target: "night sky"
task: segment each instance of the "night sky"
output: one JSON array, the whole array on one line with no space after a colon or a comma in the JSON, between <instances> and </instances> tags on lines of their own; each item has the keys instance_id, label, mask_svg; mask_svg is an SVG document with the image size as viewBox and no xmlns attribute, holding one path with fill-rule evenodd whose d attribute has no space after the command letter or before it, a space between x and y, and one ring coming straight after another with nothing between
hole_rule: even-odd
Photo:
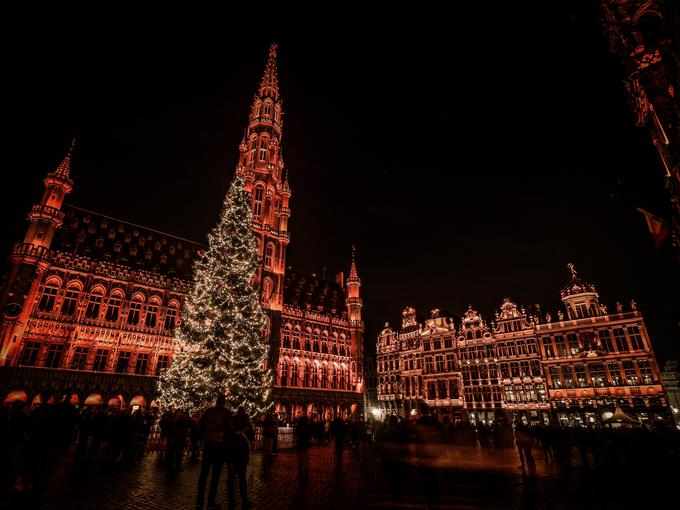
<instances>
[{"instance_id":1,"label":"night sky","mask_svg":"<svg viewBox=\"0 0 680 510\"><path fill-rule=\"evenodd\" d=\"M523 6L477 2L458 11L394 12L396 18L355 12L319 13L319 22L288 22L276 16L224 15L208 12L180 12L133 16L129 13L88 14L88 23L64 11L41 21L25 15L6 20L3 37L3 185L0 191L0 252L7 254L24 233L26 213L42 193L41 179L60 162L73 135L79 138L71 167L75 185L69 203L201 242L216 218L234 170L250 104L262 74L270 41L279 42L279 79L285 111L283 149L292 189L288 263L300 271L332 274L348 270L352 245L356 243L369 345L386 320L398 323L403 306L412 305L425 317L434 306L461 315L470 303L489 319L506 295L521 305L539 303L555 317L561 289L568 281L567 263L572 261L585 280L593 282L610 310L634 297L645 316L658 359L680 356L678 318L672 316L680 295L680 266L667 245L657 252L637 205L664 216L669 210L661 164L646 130L636 127L624 93L622 65L609 51L598 21L597 3L544 2Z\"/></svg>"}]
</instances>

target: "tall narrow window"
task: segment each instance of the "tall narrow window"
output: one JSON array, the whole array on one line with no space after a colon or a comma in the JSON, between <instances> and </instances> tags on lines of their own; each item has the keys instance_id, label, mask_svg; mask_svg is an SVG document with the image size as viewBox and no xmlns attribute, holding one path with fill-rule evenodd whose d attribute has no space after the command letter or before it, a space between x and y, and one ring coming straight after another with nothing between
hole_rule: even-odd
<instances>
[{"instance_id":1,"label":"tall narrow window","mask_svg":"<svg viewBox=\"0 0 680 510\"><path fill-rule=\"evenodd\" d=\"M77 347L74 353L71 363L71 369L78 370L84 370L86 365L86 361L89 350L87 347Z\"/></svg>"},{"instance_id":2,"label":"tall narrow window","mask_svg":"<svg viewBox=\"0 0 680 510\"><path fill-rule=\"evenodd\" d=\"M290 385L293 386L297 386L298 382L298 366L296 362L291 363Z\"/></svg>"},{"instance_id":3,"label":"tall narrow window","mask_svg":"<svg viewBox=\"0 0 680 510\"><path fill-rule=\"evenodd\" d=\"M271 107L270 103L265 103L264 106L264 113L263 113L265 117L269 117L271 113Z\"/></svg>"},{"instance_id":4,"label":"tall narrow window","mask_svg":"<svg viewBox=\"0 0 680 510\"><path fill-rule=\"evenodd\" d=\"M264 189L262 186L258 186L255 188L253 213L256 218L260 218L262 214L264 194Z\"/></svg>"},{"instance_id":5,"label":"tall narrow window","mask_svg":"<svg viewBox=\"0 0 680 510\"><path fill-rule=\"evenodd\" d=\"M284 327L282 335L282 346L285 348L290 348L291 346L291 331L290 327Z\"/></svg>"},{"instance_id":6,"label":"tall narrow window","mask_svg":"<svg viewBox=\"0 0 680 510\"><path fill-rule=\"evenodd\" d=\"M24 349L23 349L19 363L20 365L29 366L35 366L40 347L40 342L26 342Z\"/></svg>"},{"instance_id":7,"label":"tall narrow window","mask_svg":"<svg viewBox=\"0 0 680 510\"><path fill-rule=\"evenodd\" d=\"M176 327L177 313L177 309L175 305L171 305L166 309L165 324L165 330L169 331L173 331Z\"/></svg>"},{"instance_id":8,"label":"tall narrow window","mask_svg":"<svg viewBox=\"0 0 680 510\"><path fill-rule=\"evenodd\" d=\"M303 333L303 349L306 351L311 351L311 333L309 329L306 329Z\"/></svg>"},{"instance_id":9,"label":"tall narrow window","mask_svg":"<svg viewBox=\"0 0 680 510\"><path fill-rule=\"evenodd\" d=\"M300 349L300 329L296 327L293 331L293 344L292 348L298 350Z\"/></svg>"},{"instance_id":10,"label":"tall narrow window","mask_svg":"<svg viewBox=\"0 0 680 510\"><path fill-rule=\"evenodd\" d=\"M65 316L71 316L75 314L76 310L77 302L80 291L78 287L72 287L67 289L64 296L64 300L62 304L61 313Z\"/></svg>"},{"instance_id":11,"label":"tall narrow window","mask_svg":"<svg viewBox=\"0 0 680 510\"><path fill-rule=\"evenodd\" d=\"M57 368L60 366L63 355L64 349L64 344L51 344L47 356L45 366L51 368Z\"/></svg>"},{"instance_id":12,"label":"tall narrow window","mask_svg":"<svg viewBox=\"0 0 680 510\"><path fill-rule=\"evenodd\" d=\"M628 344L623 328L615 328L614 331L614 338L617 350L620 352L629 352Z\"/></svg>"},{"instance_id":13,"label":"tall narrow window","mask_svg":"<svg viewBox=\"0 0 680 510\"><path fill-rule=\"evenodd\" d=\"M145 319L145 326L152 328L156 326L157 323L158 307L159 309L158 302L153 300L148 303Z\"/></svg>"},{"instance_id":14,"label":"tall narrow window","mask_svg":"<svg viewBox=\"0 0 680 510\"><path fill-rule=\"evenodd\" d=\"M140 353L137 357L135 368L135 374L141 375L145 375L147 370L149 355L148 353Z\"/></svg>"},{"instance_id":15,"label":"tall narrow window","mask_svg":"<svg viewBox=\"0 0 680 510\"><path fill-rule=\"evenodd\" d=\"M131 352L127 351L120 351L117 362L116 369L116 373L127 373L129 366L131 358Z\"/></svg>"},{"instance_id":16,"label":"tall narrow window","mask_svg":"<svg viewBox=\"0 0 680 510\"><path fill-rule=\"evenodd\" d=\"M91 319L95 319L99 318L100 311L103 298L103 291L100 289L96 289L91 292L88 302L86 310L86 317Z\"/></svg>"},{"instance_id":17,"label":"tall narrow window","mask_svg":"<svg viewBox=\"0 0 680 510\"><path fill-rule=\"evenodd\" d=\"M156 374L157 376L161 375L164 370L168 368L169 362L169 357L166 355L159 355L158 358L156 366Z\"/></svg>"},{"instance_id":18,"label":"tall narrow window","mask_svg":"<svg viewBox=\"0 0 680 510\"><path fill-rule=\"evenodd\" d=\"M630 340L631 346L633 350L641 350L644 348L639 328L638 326L633 326L626 328L628 329L628 333Z\"/></svg>"},{"instance_id":19,"label":"tall narrow window","mask_svg":"<svg viewBox=\"0 0 680 510\"><path fill-rule=\"evenodd\" d=\"M280 385L283 386L287 386L288 382L288 364L285 360L281 363L280 376Z\"/></svg>"},{"instance_id":20,"label":"tall narrow window","mask_svg":"<svg viewBox=\"0 0 680 510\"><path fill-rule=\"evenodd\" d=\"M262 162L266 161L267 157L267 140L263 138L263 139L260 140L259 151L259 160Z\"/></svg>"},{"instance_id":21,"label":"tall narrow window","mask_svg":"<svg viewBox=\"0 0 680 510\"><path fill-rule=\"evenodd\" d=\"M130 307L127 320L127 323L131 325L136 325L139 323L142 306L142 302L141 297L135 296L130 304Z\"/></svg>"},{"instance_id":22,"label":"tall narrow window","mask_svg":"<svg viewBox=\"0 0 680 510\"><path fill-rule=\"evenodd\" d=\"M111 322L115 322L119 319L120 308L122 300L122 295L119 293L113 293L109 298L106 311L106 320Z\"/></svg>"},{"instance_id":23,"label":"tall narrow window","mask_svg":"<svg viewBox=\"0 0 680 510\"><path fill-rule=\"evenodd\" d=\"M55 282L48 282L45 287L39 303L38 308L41 311L51 312L53 310L58 290L58 284Z\"/></svg>"},{"instance_id":24,"label":"tall narrow window","mask_svg":"<svg viewBox=\"0 0 680 510\"><path fill-rule=\"evenodd\" d=\"M264 265L265 269L272 269L273 263L273 258L274 246L270 243L268 243L265 248Z\"/></svg>"},{"instance_id":25,"label":"tall narrow window","mask_svg":"<svg viewBox=\"0 0 680 510\"><path fill-rule=\"evenodd\" d=\"M106 366L107 364L109 351L106 349L97 349L94 363L93 370L102 372L106 370Z\"/></svg>"}]
</instances>

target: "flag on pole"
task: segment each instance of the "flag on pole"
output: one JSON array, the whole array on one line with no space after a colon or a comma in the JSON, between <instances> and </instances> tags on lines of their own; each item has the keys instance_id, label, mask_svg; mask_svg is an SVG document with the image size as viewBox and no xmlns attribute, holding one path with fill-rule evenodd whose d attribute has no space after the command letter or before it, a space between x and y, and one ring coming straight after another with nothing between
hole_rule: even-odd
<instances>
[{"instance_id":1,"label":"flag on pole","mask_svg":"<svg viewBox=\"0 0 680 510\"><path fill-rule=\"evenodd\" d=\"M644 215L649 230L652 235L656 250L660 249L662 243L669 234L670 230L668 223L661 218L639 207L635 208Z\"/></svg>"}]
</instances>

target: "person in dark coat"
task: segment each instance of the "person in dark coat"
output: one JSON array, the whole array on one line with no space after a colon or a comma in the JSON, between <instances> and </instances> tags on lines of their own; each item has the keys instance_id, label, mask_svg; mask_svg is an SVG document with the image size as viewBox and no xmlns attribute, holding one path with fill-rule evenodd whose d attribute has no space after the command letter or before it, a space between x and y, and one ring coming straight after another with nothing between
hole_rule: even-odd
<instances>
[{"instance_id":1,"label":"person in dark coat","mask_svg":"<svg viewBox=\"0 0 680 510\"><path fill-rule=\"evenodd\" d=\"M254 438L254 428L243 406L240 406L233 420L234 432L232 435L231 446L228 453L228 477L227 484L229 503L232 507L235 503L235 495L234 488L235 478L238 477L239 481L239 488L242 507L246 508L250 507L250 502L247 495L247 481L246 477L247 467L249 460L249 451L250 443Z\"/></svg>"},{"instance_id":2,"label":"person in dark coat","mask_svg":"<svg viewBox=\"0 0 680 510\"><path fill-rule=\"evenodd\" d=\"M219 395L216 400L216 405L206 410L201 417L197 426L198 437L203 441L203 452L201 460L201 468L198 483L198 490L196 508L203 509L205 490L208 474L212 472L208 498L208 507L220 507L216 502L217 490L222 467L226 460L226 439L234 434L233 425L233 419L230 411L225 408L226 399L224 395Z\"/></svg>"},{"instance_id":3,"label":"person in dark coat","mask_svg":"<svg viewBox=\"0 0 680 510\"><path fill-rule=\"evenodd\" d=\"M303 414L299 418L295 427L296 445L298 461L298 475L300 480L303 481L308 479L308 474L309 442L312 435L312 430L307 416Z\"/></svg>"}]
</instances>

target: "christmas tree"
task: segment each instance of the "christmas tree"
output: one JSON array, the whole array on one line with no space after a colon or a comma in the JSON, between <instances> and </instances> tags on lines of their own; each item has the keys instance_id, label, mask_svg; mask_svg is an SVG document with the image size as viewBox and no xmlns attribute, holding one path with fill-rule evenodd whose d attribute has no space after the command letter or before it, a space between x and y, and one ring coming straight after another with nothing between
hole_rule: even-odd
<instances>
[{"instance_id":1,"label":"christmas tree","mask_svg":"<svg viewBox=\"0 0 680 510\"><path fill-rule=\"evenodd\" d=\"M262 333L266 323L266 316L260 305L256 280L258 264L258 242L252 231L252 214L249 194L244 190L242 177L235 176L226 198L218 224L209 235L209 248L194 267L194 286L185 303L182 322L175 335L176 352L172 365L162 375L159 382L159 404L162 409L182 409L192 414L212 404L218 394L226 395L228 407L234 410L242 404L250 416L267 411L273 375L264 367L268 356L268 344Z\"/></svg>"}]
</instances>

